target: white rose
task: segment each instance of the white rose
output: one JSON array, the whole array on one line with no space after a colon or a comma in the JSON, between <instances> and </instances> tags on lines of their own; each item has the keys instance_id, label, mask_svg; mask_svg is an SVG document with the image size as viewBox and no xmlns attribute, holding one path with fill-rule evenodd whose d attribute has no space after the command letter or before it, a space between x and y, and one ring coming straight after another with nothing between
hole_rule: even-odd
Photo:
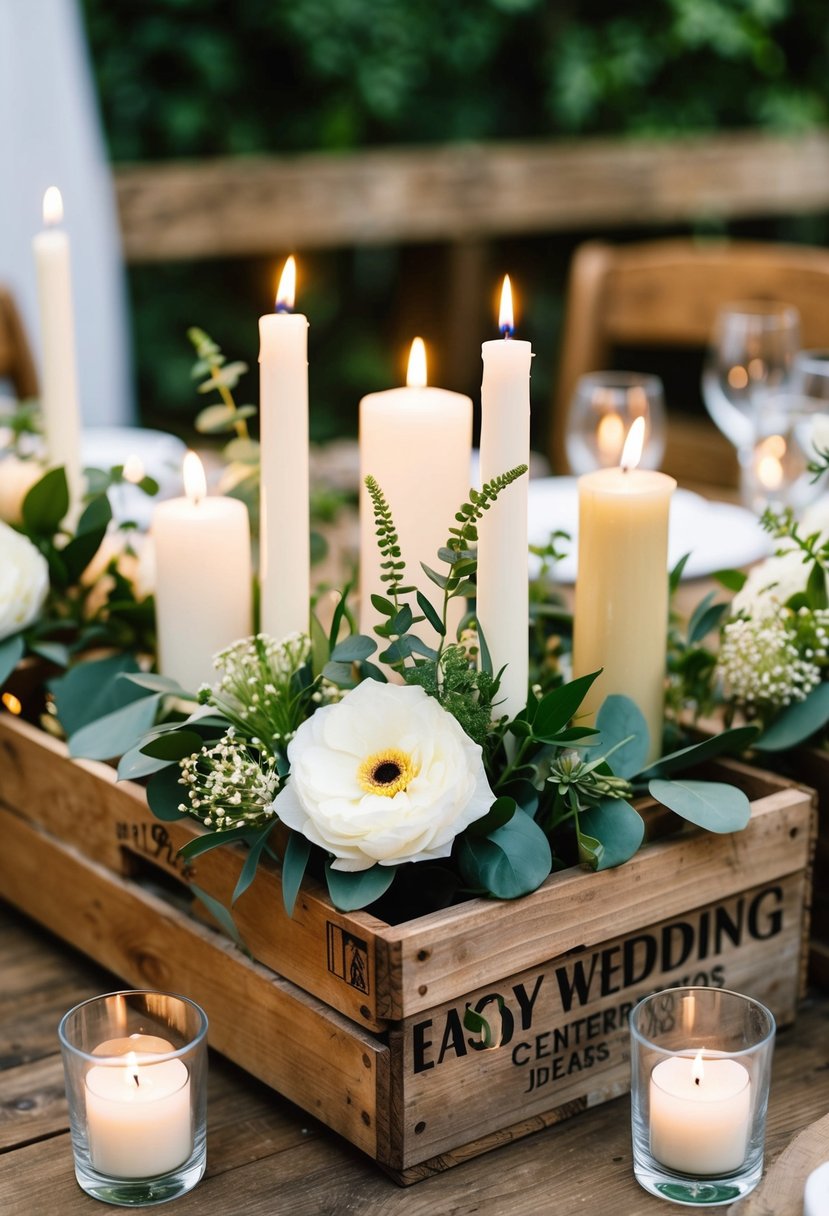
<instances>
[{"instance_id":1,"label":"white rose","mask_svg":"<svg viewBox=\"0 0 829 1216\"><path fill-rule=\"evenodd\" d=\"M335 856L333 870L362 871L378 863L385 866L449 856L455 836L487 812L495 799L484 772L481 748L467 736L457 721L419 687L365 681L335 705L325 706L300 726L288 749L291 777L272 805L283 822Z\"/></svg>"},{"instance_id":2,"label":"white rose","mask_svg":"<svg viewBox=\"0 0 829 1216\"><path fill-rule=\"evenodd\" d=\"M752 615L756 610L774 612L792 596L805 590L811 563L804 563L804 553L799 549L792 549L778 556L772 556L750 570L744 585L734 597L731 608L732 616L742 612Z\"/></svg>"},{"instance_id":3,"label":"white rose","mask_svg":"<svg viewBox=\"0 0 829 1216\"><path fill-rule=\"evenodd\" d=\"M47 562L31 541L4 523L0 521L0 640L18 632L33 622L41 611L49 589L49 574Z\"/></svg>"}]
</instances>

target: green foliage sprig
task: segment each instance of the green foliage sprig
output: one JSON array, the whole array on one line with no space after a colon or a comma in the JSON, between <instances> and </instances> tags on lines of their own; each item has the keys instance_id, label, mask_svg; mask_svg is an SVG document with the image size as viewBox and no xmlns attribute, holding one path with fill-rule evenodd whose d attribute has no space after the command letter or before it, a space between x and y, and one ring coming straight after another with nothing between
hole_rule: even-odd
<instances>
[{"instance_id":1,"label":"green foliage sprig","mask_svg":"<svg viewBox=\"0 0 829 1216\"><path fill-rule=\"evenodd\" d=\"M241 499L254 514L255 521L258 517L259 472L260 454L258 442L249 434L248 420L254 418L258 412L256 406L249 404L237 405L233 394L241 378L248 370L247 364L241 361L228 362L217 343L204 330L192 326L186 333L198 356L191 370L192 379L200 382L197 390L200 394L217 393L220 401L202 408L195 421L196 430L205 435L232 434L233 438L226 443L223 453L228 465L223 478L223 488L227 494Z\"/></svg>"}]
</instances>

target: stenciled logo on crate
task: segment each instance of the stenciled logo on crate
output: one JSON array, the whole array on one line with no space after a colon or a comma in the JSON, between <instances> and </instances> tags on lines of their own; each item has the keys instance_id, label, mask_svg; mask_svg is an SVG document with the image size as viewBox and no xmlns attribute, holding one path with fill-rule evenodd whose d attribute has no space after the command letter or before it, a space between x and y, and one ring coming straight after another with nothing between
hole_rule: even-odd
<instances>
[{"instance_id":1,"label":"stenciled logo on crate","mask_svg":"<svg viewBox=\"0 0 829 1216\"><path fill-rule=\"evenodd\" d=\"M181 857L166 828L162 823L130 822L121 821L116 824L116 838L120 844L128 845L131 850L144 856L157 865L174 872L184 878L190 878L194 872L193 864Z\"/></svg>"},{"instance_id":2,"label":"stenciled logo on crate","mask_svg":"<svg viewBox=\"0 0 829 1216\"><path fill-rule=\"evenodd\" d=\"M507 1068L521 1095L554 1094L578 1081L584 1090L582 1074L623 1064L628 1054L627 1021L636 1002L659 989L689 985L728 987L752 974L761 986L772 982L767 943L784 935L775 945L785 953L791 936L795 961L798 955L799 917L795 887L797 880L789 880L793 902L787 903L785 884L762 887L620 938L591 950L578 950L553 960L544 967L492 985L492 989L443 1007L409 1023L407 1072L432 1076L448 1066L465 1067L484 1051L497 1068ZM492 1032L491 1046L464 1027L464 1015L469 1007L484 1016Z\"/></svg>"},{"instance_id":3,"label":"stenciled logo on crate","mask_svg":"<svg viewBox=\"0 0 829 1216\"><path fill-rule=\"evenodd\" d=\"M343 980L350 986L365 994L369 994L370 990L368 945L366 941L346 931L341 926L329 921L326 924L327 946L327 963L329 971Z\"/></svg>"}]
</instances>

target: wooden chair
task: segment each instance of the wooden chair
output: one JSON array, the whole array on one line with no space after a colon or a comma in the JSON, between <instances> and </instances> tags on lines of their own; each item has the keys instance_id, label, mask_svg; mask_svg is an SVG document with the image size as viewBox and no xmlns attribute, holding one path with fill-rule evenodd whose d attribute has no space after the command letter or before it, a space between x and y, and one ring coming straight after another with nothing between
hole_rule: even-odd
<instances>
[{"instance_id":1,"label":"wooden chair","mask_svg":"<svg viewBox=\"0 0 829 1216\"><path fill-rule=\"evenodd\" d=\"M559 376L549 435L549 454L554 471L567 470L564 441L567 412L575 384L581 374L611 368L614 347L706 347L719 306L742 299L774 299L794 304L801 314L801 341L804 348L829 346L829 251L817 248L737 241L696 241L689 239L670 239L616 246L594 240L579 247L571 265ZM729 485L736 484L737 466L733 448L707 418L672 417L669 409L668 444L663 467L679 479Z\"/></svg>"},{"instance_id":2,"label":"wooden chair","mask_svg":"<svg viewBox=\"0 0 829 1216\"><path fill-rule=\"evenodd\" d=\"M24 400L38 395L38 379L31 351L21 317L10 293L0 286L0 379L8 379L13 387L18 399Z\"/></svg>"}]
</instances>

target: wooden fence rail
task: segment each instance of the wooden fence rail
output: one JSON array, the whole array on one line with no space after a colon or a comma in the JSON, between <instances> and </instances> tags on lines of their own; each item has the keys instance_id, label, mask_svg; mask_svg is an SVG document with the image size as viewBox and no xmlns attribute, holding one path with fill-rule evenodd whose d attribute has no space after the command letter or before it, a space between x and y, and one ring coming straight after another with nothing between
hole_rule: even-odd
<instances>
[{"instance_id":1,"label":"wooden fence rail","mask_svg":"<svg viewBox=\"0 0 829 1216\"><path fill-rule=\"evenodd\" d=\"M403 242L463 240L561 230L583 230L817 212L829 209L829 130L795 138L752 132L653 140L602 139L511 144L463 144L338 154L310 154L118 166L116 184L126 257L133 262L274 254L286 250Z\"/></svg>"}]
</instances>

